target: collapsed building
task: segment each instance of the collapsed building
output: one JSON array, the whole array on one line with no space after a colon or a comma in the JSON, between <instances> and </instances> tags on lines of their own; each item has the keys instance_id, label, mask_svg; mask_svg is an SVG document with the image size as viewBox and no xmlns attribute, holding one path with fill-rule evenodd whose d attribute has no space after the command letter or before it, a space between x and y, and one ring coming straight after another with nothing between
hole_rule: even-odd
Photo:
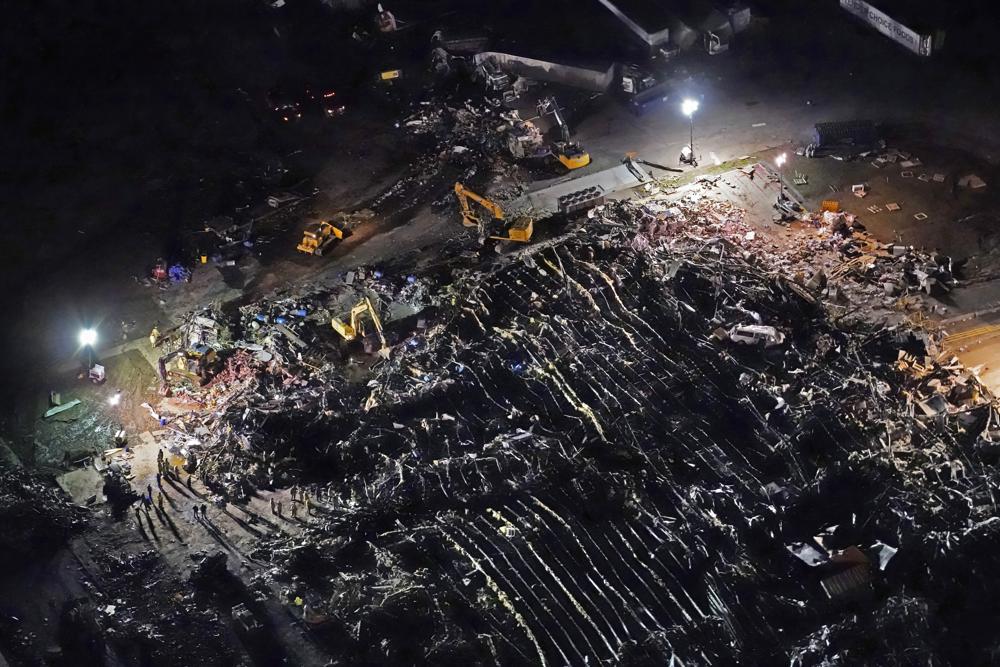
<instances>
[{"instance_id":1,"label":"collapsed building","mask_svg":"<svg viewBox=\"0 0 1000 667\"><path fill-rule=\"evenodd\" d=\"M854 297L854 315L877 289L864 274L895 272L901 292L920 293L914 258L876 252L821 281L795 274L810 261L777 250L754 235L735 206L614 202L592 212L582 227L480 265L460 267L429 296L440 310L427 324L398 342L390 359L374 362L366 381L345 382L336 366L301 365L242 374L238 392L213 411L199 463L207 484L224 499L293 484L313 489L311 512L300 534L263 536L252 558L269 564L265 576L286 600L299 600L304 623L336 658L346 663L581 664L585 662L719 664L825 664L834 659L898 665L972 655L987 661L997 649L980 633L994 618L990 572L994 564L997 414L974 374L937 349L932 335L903 320L886 327L835 308ZM848 229L826 244L836 255L859 243ZM756 342L736 335L755 326L781 333Z\"/></svg>"},{"instance_id":2,"label":"collapsed building","mask_svg":"<svg viewBox=\"0 0 1000 667\"><path fill-rule=\"evenodd\" d=\"M736 34L747 29L751 19L751 11L747 6L736 3L716 3L696 1L666 4L636 2L632 0L597 0L618 19L633 36L651 52L668 49L673 51L686 50L701 40L708 53L715 54L728 50L730 43Z\"/></svg>"}]
</instances>

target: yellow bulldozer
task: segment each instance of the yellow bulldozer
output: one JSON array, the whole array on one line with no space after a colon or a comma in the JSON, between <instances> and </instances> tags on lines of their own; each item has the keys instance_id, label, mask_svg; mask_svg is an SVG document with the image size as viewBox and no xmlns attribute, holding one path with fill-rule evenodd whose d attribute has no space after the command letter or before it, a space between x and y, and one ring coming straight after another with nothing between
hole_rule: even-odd
<instances>
[{"instance_id":1,"label":"yellow bulldozer","mask_svg":"<svg viewBox=\"0 0 1000 667\"><path fill-rule=\"evenodd\" d=\"M380 343L379 355L385 358L389 357L389 347L385 338L381 320L369 297L365 296L350 311L347 322L335 316L331 321L331 327L345 340L349 342L365 335L363 318L366 314L371 321Z\"/></svg>"},{"instance_id":2,"label":"yellow bulldozer","mask_svg":"<svg viewBox=\"0 0 1000 667\"><path fill-rule=\"evenodd\" d=\"M493 219L504 220L505 214L502 208L494 202L473 192L460 183L456 183L454 189L461 207L462 220L464 226L483 228L483 219L474 211L469 202L470 199L488 211ZM507 236L488 236L492 239L520 242L528 242L533 234L533 220L529 217L521 217L515 219L507 229Z\"/></svg>"},{"instance_id":3,"label":"yellow bulldozer","mask_svg":"<svg viewBox=\"0 0 1000 667\"><path fill-rule=\"evenodd\" d=\"M343 239L348 233L346 228L336 225L329 221L316 221L309 224L304 231L302 241L297 245L297 250L304 253L319 256L334 242Z\"/></svg>"}]
</instances>

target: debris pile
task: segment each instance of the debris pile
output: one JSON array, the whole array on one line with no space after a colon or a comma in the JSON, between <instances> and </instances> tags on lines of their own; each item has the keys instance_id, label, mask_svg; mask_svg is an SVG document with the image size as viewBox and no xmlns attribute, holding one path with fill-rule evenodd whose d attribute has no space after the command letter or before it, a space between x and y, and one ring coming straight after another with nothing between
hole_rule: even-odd
<instances>
[{"instance_id":1,"label":"debris pile","mask_svg":"<svg viewBox=\"0 0 1000 667\"><path fill-rule=\"evenodd\" d=\"M373 367L368 385L346 382L334 368L286 379L264 374L241 399L218 411L204 473L222 489L300 485L310 490L300 535L267 538L252 556L270 562L269 576L301 604L303 617L344 661L582 664L588 661L815 664L836 659L900 665L950 656L996 620L989 603L996 560L995 472L986 463L998 459L998 415L973 374L935 352L933 338L907 329L838 320L827 286L808 288L793 277L800 260L767 247L746 225L738 208L689 202L665 208L611 202L592 216L588 230L512 253L487 272L465 274L435 300L450 305L437 321ZM774 331L765 344L742 344L732 332L751 338L758 327ZM871 642L875 628L896 633L892 642ZM976 605L951 605L956 595L976 597ZM875 264L903 265L887 252ZM983 660L997 647L981 642Z\"/></svg>"},{"instance_id":2,"label":"debris pile","mask_svg":"<svg viewBox=\"0 0 1000 667\"><path fill-rule=\"evenodd\" d=\"M42 478L22 468L3 462L0 466L0 521L4 527L0 541L0 562L14 563L26 558L38 558L52 547L62 544L66 537L74 531L82 527L86 519L86 510L71 504L58 488L44 482Z\"/></svg>"},{"instance_id":3,"label":"debris pile","mask_svg":"<svg viewBox=\"0 0 1000 667\"><path fill-rule=\"evenodd\" d=\"M487 105L476 106L471 101L467 100L453 107L441 100L420 102L418 110L403 121L403 125L408 133L416 137L428 137L434 139L438 156L446 153L461 154L474 150L484 154L501 154L506 147L503 135L497 129L504 121L499 110Z\"/></svg>"}]
</instances>

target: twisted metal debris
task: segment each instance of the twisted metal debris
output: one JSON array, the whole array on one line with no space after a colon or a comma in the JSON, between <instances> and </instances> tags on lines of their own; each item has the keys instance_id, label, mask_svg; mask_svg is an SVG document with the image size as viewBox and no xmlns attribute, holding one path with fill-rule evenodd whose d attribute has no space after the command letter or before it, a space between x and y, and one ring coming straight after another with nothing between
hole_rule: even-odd
<instances>
[{"instance_id":1,"label":"twisted metal debris","mask_svg":"<svg viewBox=\"0 0 1000 667\"><path fill-rule=\"evenodd\" d=\"M308 481L319 486L314 516L302 536L270 539L254 556L272 562L272 576L308 602L307 620L343 660L402 663L624 664L822 664L835 659L902 665L969 655L967 640L992 619L988 576L996 561L997 414L976 377L905 329L834 323L824 306L821 287L811 291L773 267L786 262L750 241L739 219L686 220L686 230L651 230L644 213L634 204L614 204L592 222L593 229L520 251L486 273L467 273L450 288L452 305L432 328L401 345L364 386L333 381L329 368L277 391L262 385L222 415L228 425L225 468L247 485ZM785 345L771 348L737 345L719 332L757 322L785 332ZM958 590L984 604L979 607L945 604ZM972 653L986 659L995 648L987 640Z\"/></svg>"}]
</instances>

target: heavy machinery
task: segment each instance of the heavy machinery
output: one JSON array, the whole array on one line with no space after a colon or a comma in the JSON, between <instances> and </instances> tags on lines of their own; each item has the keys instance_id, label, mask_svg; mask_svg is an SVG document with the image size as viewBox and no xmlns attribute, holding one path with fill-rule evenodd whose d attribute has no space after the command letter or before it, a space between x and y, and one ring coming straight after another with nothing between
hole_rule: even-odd
<instances>
[{"instance_id":1,"label":"heavy machinery","mask_svg":"<svg viewBox=\"0 0 1000 667\"><path fill-rule=\"evenodd\" d=\"M494 202L473 192L460 183L456 183L454 187L455 193L461 206L462 220L464 226L483 228L483 220L472 208L469 203L470 199L486 209L495 220L505 220L505 214L502 208ZM507 236L488 236L492 239L522 242L528 242L533 234L533 220L529 217L521 217L515 219L507 229Z\"/></svg>"},{"instance_id":2,"label":"heavy machinery","mask_svg":"<svg viewBox=\"0 0 1000 667\"><path fill-rule=\"evenodd\" d=\"M559 128L561 139L553 144L553 153L557 160L570 171L589 165L591 160L589 154L581 148L578 144L571 142L569 128L555 98L549 95L538 102L537 111L540 118L551 113Z\"/></svg>"},{"instance_id":3,"label":"heavy machinery","mask_svg":"<svg viewBox=\"0 0 1000 667\"><path fill-rule=\"evenodd\" d=\"M370 298L366 296L351 309L348 323L336 317L331 320L331 326L345 340L349 342L354 340L360 336L365 337L363 316L367 315L373 325L381 346L378 352L384 359L389 357L389 348L385 338L381 320Z\"/></svg>"},{"instance_id":4,"label":"heavy machinery","mask_svg":"<svg viewBox=\"0 0 1000 667\"><path fill-rule=\"evenodd\" d=\"M164 390L169 386L170 378L175 377L186 379L196 386L200 386L208 380L212 372L212 367L218 358L216 350L205 345L198 345L187 348L180 347L159 357L157 367L158 372L161 382L161 386Z\"/></svg>"},{"instance_id":5,"label":"heavy machinery","mask_svg":"<svg viewBox=\"0 0 1000 667\"><path fill-rule=\"evenodd\" d=\"M329 221L317 221L309 224L303 232L302 240L296 248L301 252L312 255L321 256L326 248L335 241L343 239L348 234L348 230Z\"/></svg>"}]
</instances>

